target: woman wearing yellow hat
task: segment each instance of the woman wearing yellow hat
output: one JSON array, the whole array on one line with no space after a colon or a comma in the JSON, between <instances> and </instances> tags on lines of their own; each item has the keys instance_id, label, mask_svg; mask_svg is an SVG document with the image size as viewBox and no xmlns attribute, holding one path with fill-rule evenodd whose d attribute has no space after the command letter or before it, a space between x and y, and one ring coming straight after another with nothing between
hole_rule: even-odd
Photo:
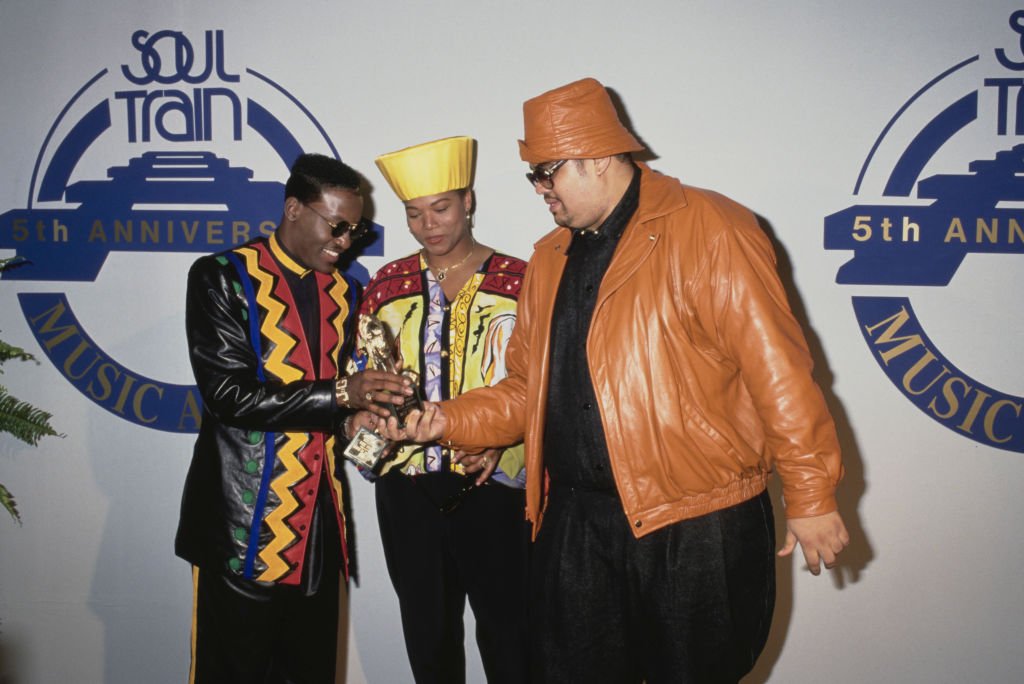
<instances>
[{"instance_id":1,"label":"woman wearing yellow hat","mask_svg":"<svg viewBox=\"0 0 1024 684\"><path fill-rule=\"evenodd\" d=\"M404 445L386 462L376 483L378 518L389 573L399 599L408 656L417 682L464 682L463 615L467 596L475 615L477 641L488 682L526 682L524 633L526 546L523 452L521 445L471 455L454 452L440 444ZM442 401L479 386L494 384L505 376L505 350L515 321L517 301L526 263L476 242L471 229L474 140L455 136L382 155L375 161L388 183L405 205L407 225L422 249L381 268L367 286L360 313L376 315L387 325L399 346L405 367L418 371L425 400Z\"/></svg>"}]
</instances>

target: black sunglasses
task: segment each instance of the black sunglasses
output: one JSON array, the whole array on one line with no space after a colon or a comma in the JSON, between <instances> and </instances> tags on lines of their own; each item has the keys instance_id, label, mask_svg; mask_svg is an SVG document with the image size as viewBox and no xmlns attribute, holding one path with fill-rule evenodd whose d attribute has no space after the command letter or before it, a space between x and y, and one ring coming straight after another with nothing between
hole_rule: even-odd
<instances>
[{"instance_id":1,"label":"black sunglasses","mask_svg":"<svg viewBox=\"0 0 1024 684\"><path fill-rule=\"evenodd\" d=\"M543 168L540 166L535 167L532 172L526 173L526 177L530 184L535 186L539 184L545 189L553 189L553 176L561 166L569 160L563 159Z\"/></svg>"},{"instance_id":2,"label":"black sunglasses","mask_svg":"<svg viewBox=\"0 0 1024 684\"><path fill-rule=\"evenodd\" d=\"M357 224L352 224L343 220L336 223L329 220L319 212L307 203L300 200L300 203L326 222L331 229L332 237L339 238L348 233L351 241L355 242L366 235L370 230L372 226L372 222L367 218L361 217Z\"/></svg>"}]
</instances>

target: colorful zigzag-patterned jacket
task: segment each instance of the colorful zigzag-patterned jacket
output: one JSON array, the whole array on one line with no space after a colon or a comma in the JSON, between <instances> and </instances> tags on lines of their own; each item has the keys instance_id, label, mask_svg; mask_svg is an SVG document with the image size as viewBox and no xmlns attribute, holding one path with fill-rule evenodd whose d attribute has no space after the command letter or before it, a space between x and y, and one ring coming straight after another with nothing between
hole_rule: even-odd
<instances>
[{"instance_id":1,"label":"colorful zigzag-patterned jacket","mask_svg":"<svg viewBox=\"0 0 1024 684\"><path fill-rule=\"evenodd\" d=\"M308 273L302 277L315 278L319 300L319 354L314 360L283 269L302 274L305 270L285 253L274 234L196 261L189 273L186 306L186 323L191 362L203 403L202 423L184 489L175 553L199 568L269 583L301 585L313 510L326 471L346 563L341 482L335 477L335 434L344 414L336 405L333 385L340 372L338 360L349 356L347 343L353 333L358 297L357 284L343 274Z\"/></svg>"}]
</instances>

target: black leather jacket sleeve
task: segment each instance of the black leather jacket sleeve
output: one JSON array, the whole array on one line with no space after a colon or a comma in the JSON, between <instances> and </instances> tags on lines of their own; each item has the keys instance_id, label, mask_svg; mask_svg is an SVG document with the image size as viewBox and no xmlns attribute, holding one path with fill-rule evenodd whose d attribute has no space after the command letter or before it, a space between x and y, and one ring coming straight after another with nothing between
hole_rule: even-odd
<instances>
[{"instance_id":1,"label":"black leather jacket sleeve","mask_svg":"<svg viewBox=\"0 0 1024 684\"><path fill-rule=\"evenodd\" d=\"M334 431L343 414L336 404L332 379L295 381L285 383L273 377L260 378L260 363L251 341L249 312L238 272L231 263L215 256L206 256L196 261L189 273L186 300L186 323L190 360L205 409L225 425L243 429L267 431L300 430ZM263 339L262 345L273 344Z\"/></svg>"}]
</instances>

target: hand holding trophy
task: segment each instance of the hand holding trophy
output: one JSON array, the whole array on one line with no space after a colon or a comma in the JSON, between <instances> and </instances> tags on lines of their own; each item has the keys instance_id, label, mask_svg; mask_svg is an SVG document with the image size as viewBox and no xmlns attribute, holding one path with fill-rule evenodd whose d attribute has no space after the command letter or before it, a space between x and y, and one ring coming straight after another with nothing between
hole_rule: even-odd
<instances>
[{"instance_id":1,"label":"hand holding trophy","mask_svg":"<svg viewBox=\"0 0 1024 684\"><path fill-rule=\"evenodd\" d=\"M367 355L367 368L403 375L411 381L413 391L412 395L406 396L404 402L398 405L391 403L386 404L399 423L400 427L404 425L405 417L414 409L423 410L418 374L410 369L401 369L400 356L394 340L385 324L377 316L364 314L360 316L358 325L360 342ZM385 438L361 425L343 452L347 459L372 471L376 470L389 443Z\"/></svg>"}]
</instances>

